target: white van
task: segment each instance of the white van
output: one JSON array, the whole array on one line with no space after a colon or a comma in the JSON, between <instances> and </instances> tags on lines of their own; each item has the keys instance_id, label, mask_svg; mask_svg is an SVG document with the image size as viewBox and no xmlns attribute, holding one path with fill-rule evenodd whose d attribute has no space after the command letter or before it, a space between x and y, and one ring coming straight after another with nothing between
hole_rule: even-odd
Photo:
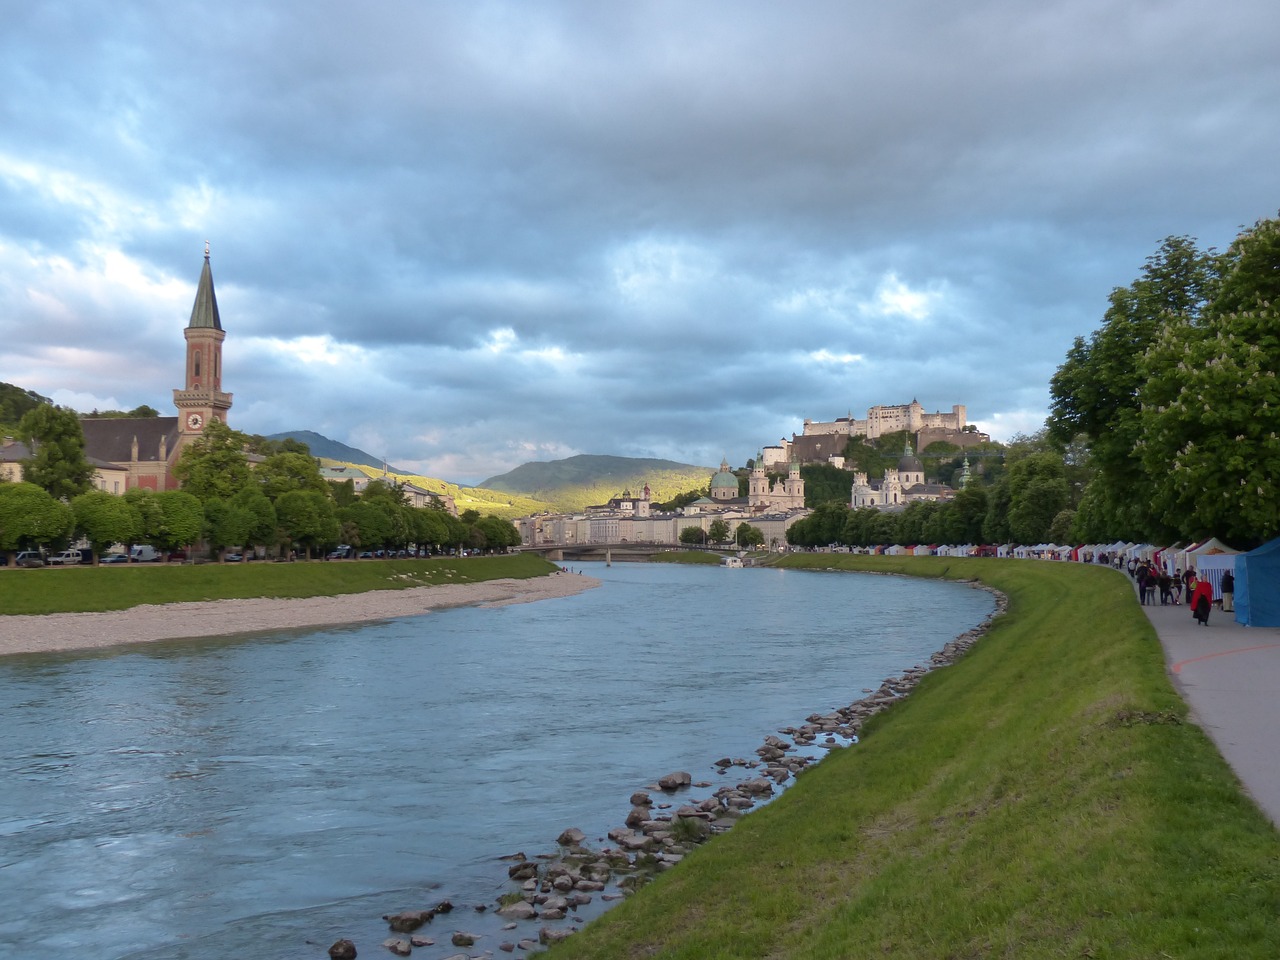
<instances>
[{"instance_id":1,"label":"white van","mask_svg":"<svg viewBox=\"0 0 1280 960\"><path fill-rule=\"evenodd\" d=\"M69 549L63 551L49 559L49 563L53 565L79 565L82 561L82 554L80 550L76 549Z\"/></svg>"},{"instance_id":2,"label":"white van","mask_svg":"<svg viewBox=\"0 0 1280 960\"><path fill-rule=\"evenodd\" d=\"M153 547L149 545L135 545L130 552L130 562L159 562L162 558L162 554Z\"/></svg>"}]
</instances>

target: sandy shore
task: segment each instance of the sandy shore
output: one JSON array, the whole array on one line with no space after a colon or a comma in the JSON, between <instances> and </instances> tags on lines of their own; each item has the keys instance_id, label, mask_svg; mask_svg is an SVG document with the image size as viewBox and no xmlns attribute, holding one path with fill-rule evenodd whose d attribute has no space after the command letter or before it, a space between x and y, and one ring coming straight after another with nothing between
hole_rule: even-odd
<instances>
[{"instance_id":1,"label":"sandy shore","mask_svg":"<svg viewBox=\"0 0 1280 960\"><path fill-rule=\"evenodd\" d=\"M241 599L138 606L127 610L106 612L0 616L0 655L101 648L130 643L355 623L417 615L444 608L468 605L493 606L570 596L599 585L599 580L580 574L558 573L530 579L502 579L469 584L452 584L303 599Z\"/></svg>"}]
</instances>

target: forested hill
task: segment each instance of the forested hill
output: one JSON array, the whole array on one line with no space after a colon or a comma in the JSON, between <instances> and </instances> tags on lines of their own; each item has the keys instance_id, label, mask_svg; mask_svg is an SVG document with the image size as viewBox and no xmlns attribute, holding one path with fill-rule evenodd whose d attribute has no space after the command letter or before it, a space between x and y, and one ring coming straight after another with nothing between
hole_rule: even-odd
<instances>
[{"instance_id":1,"label":"forested hill","mask_svg":"<svg viewBox=\"0 0 1280 960\"><path fill-rule=\"evenodd\" d=\"M579 455L556 461L527 463L505 474L488 478L478 485L483 488L530 496L556 504L561 509L570 510L604 502L627 491L638 496L645 484L650 484L652 500L661 501L689 490L707 487L715 468L686 464L667 460L596 455Z\"/></svg>"},{"instance_id":2,"label":"forested hill","mask_svg":"<svg viewBox=\"0 0 1280 960\"><path fill-rule=\"evenodd\" d=\"M270 435L265 439L272 440L293 439L307 444L312 456L340 462L367 466L382 471L385 462L364 451L308 430L295 430ZM387 464L386 468L390 473L403 474L408 472Z\"/></svg>"},{"instance_id":3,"label":"forested hill","mask_svg":"<svg viewBox=\"0 0 1280 960\"><path fill-rule=\"evenodd\" d=\"M6 382L0 382L0 426L11 431L28 411L43 404L51 404L52 400L36 393Z\"/></svg>"}]
</instances>

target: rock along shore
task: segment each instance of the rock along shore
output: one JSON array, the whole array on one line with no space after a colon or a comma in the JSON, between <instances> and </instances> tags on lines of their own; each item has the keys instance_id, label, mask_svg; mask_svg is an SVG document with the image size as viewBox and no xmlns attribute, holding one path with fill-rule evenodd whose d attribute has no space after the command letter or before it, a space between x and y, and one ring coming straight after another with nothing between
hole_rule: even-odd
<instances>
[{"instance_id":1,"label":"rock along shore","mask_svg":"<svg viewBox=\"0 0 1280 960\"><path fill-rule=\"evenodd\" d=\"M897 704L931 670L947 666L962 658L1007 608L1007 596L970 580L970 586L993 593L997 607L983 623L951 640L931 656L928 665L917 665L871 689L845 707L807 717L805 722L766 736L754 759L723 757L712 765L722 778L738 767L744 770L743 779L717 787L709 796L698 799L692 793L714 786L682 770L666 774L630 796L630 810L623 824L608 831L596 850L588 846L583 831L571 826L558 834L556 850L531 857L520 851L504 857L510 889L495 902L470 905L469 919L451 918L452 932L423 930L437 918L455 910L451 901L382 916L392 935L378 946L394 955L409 956L415 949L450 960L536 950L572 935L587 918L579 908L597 915L608 902L620 900L642 886L657 873L674 867L696 846L728 828L753 807L770 799L829 749L856 743L865 720ZM331 960L350 960L356 956L356 944L343 938L329 949Z\"/></svg>"}]
</instances>

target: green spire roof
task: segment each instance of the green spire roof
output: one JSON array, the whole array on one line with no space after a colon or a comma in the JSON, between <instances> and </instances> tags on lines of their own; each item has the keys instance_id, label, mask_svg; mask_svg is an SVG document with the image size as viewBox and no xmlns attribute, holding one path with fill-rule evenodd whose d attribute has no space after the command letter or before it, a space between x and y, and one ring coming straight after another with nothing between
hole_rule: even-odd
<instances>
[{"instance_id":1,"label":"green spire roof","mask_svg":"<svg viewBox=\"0 0 1280 960\"><path fill-rule=\"evenodd\" d=\"M206 242L204 262L189 323L189 328L205 328L222 331L211 271L208 246Z\"/></svg>"}]
</instances>

